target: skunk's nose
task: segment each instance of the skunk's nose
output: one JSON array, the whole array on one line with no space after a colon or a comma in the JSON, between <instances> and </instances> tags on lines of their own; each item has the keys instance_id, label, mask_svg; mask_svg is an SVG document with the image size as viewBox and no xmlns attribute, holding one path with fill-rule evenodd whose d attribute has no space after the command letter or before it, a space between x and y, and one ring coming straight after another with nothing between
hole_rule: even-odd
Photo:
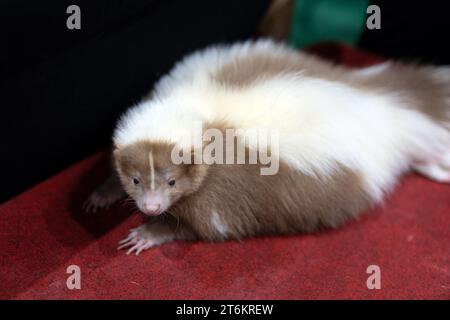
<instances>
[{"instance_id":1,"label":"skunk's nose","mask_svg":"<svg viewBox=\"0 0 450 320\"><path fill-rule=\"evenodd\" d=\"M153 214L157 213L160 207L160 205L158 204L146 204L145 203L144 208L146 212L145 213L149 214Z\"/></svg>"}]
</instances>

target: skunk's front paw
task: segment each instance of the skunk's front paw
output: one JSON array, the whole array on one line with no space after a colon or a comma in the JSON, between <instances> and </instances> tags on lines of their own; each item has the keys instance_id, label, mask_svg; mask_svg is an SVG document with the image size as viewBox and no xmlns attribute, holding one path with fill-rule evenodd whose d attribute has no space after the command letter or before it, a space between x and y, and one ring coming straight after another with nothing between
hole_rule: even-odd
<instances>
[{"instance_id":1,"label":"skunk's front paw","mask_svg":"<svg viewBox=\"0 0 450 320\"><path fill-rule=\"evenodd\" d=\"M106 209L119 200L120 198L113 194L109 195L107 194L103 194L97 191L94 191L84 203L83 206L83 210L88 213L95 213L97 210L102 209Z\"/></svg>"},{"instance_id":2,"label":"skunk's front paw","mask_svg":"<svg viewBox=\"0 0 450 320\"><path fill-rule=\"evenodd\" d=\"M119 244L118 250L128 248L127 255L133 252L138 256L142 251L166 242L167 237L162 235L157 232L153 233L149 230L148 226L144 225L134 229L131 229L129 234L127 238L120 241Z\"/></svg>"}]
</instances>

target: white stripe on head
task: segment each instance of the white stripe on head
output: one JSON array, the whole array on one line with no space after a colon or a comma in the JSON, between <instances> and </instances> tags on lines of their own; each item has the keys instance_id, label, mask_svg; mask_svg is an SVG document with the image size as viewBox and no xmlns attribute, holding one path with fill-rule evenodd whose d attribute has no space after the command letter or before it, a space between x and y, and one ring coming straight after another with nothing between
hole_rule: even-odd
<instances>
[{"instance_id":1,"label":"white stripe on head","mask_svg":"<svg viewBox=\"0 0 450 320\"><path fill-rule=\"evenodd\" d=\"M152 151L150 151L149 156L150 172L151 186L151 190L154 190L155 188L155 178L154 163Z\"/></svg>"}]
</instances>

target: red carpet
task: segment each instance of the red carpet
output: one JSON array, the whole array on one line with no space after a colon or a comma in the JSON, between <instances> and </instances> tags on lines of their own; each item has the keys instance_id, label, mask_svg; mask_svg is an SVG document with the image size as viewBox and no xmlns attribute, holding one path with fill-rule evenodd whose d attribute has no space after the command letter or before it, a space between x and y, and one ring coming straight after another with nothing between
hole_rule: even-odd
<instances>
[{"instance_id":1,"label":"red carpet","mask_svg":"<svg viewBox=\"0 0 450 320\"><path fill-rule=\"evenodd\" d=\"M413 175L406 177L384 206L370 212L344 228L311 235L249 239L241 242L230 242L217 244L176 242L146 251L138 257L116 250L117 242L126 236L129 229L140 224L140 216L131 214L131 209L120 205L99 215L88 217L81 215L80 205L105 174L105 155L100 153L64 171L0 206L0 298L7 299L188 299L369 299L450 299L450 186L437 184ZM342 47L333 56L350 65L360 66L371 63L378 59ZM72 264L81 267L81 290L69 290L66 286L66 268ZM366 284L367 276L366 270L369 265L378 265L381 269L381 290L368 290Z\"/></svg>"}]
</instances>

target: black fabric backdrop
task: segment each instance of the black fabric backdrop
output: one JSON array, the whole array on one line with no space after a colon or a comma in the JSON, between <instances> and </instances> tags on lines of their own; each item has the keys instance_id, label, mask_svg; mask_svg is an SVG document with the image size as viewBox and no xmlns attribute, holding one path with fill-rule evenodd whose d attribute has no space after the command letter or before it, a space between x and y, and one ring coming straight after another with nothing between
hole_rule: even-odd
<instances>
[{"instance_id":1,"label":"black fabric backdrop","mask_svg":"<svg viewBox=\"0 0 450 320\"><path fill-rule=\"evenodd\" d=\"M450 64L450 47L448 39L450 38L450 6L448 1L433 0L425 1L414 1L372 0L371 4L379 5L381 13L381 29L377 30L366 30L363 34L358 46L370 51L378 53L386 57L399 59L421 63L444 64Z\"/></svg>"}]
</instances>

